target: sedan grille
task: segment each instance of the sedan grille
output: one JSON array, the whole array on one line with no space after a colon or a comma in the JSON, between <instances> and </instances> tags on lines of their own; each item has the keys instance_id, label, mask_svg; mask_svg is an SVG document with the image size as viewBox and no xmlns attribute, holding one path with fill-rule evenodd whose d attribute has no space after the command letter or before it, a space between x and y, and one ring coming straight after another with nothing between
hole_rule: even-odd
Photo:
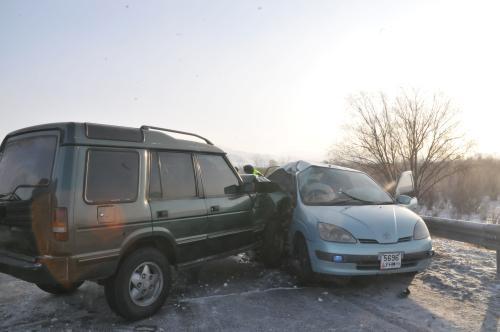
<instances>
[{"instance_id":1,"label":"sedan grille","mask_svg":"<svg viewBox=\"0 0 500 332\"><path fill-rule=\"evenodd\" d=\"M359 242L365 244L378 244L379 242L377 240L373 239L358 239Z\"/></svg>"},{"instance_id":2,"label":"sedan grille","mask_svg":"<svg viewBox=\"0 0 500 332\"><path fill-rule=\"evenodd\" d=\"M377 240L373 239L358 239L359 243L366 244L379 244L379 242ZM402 237L398 239L398 243L401 242L407 242L412 240L412 236L407 236L409 237Z\"/></svg>"}]
</instances>

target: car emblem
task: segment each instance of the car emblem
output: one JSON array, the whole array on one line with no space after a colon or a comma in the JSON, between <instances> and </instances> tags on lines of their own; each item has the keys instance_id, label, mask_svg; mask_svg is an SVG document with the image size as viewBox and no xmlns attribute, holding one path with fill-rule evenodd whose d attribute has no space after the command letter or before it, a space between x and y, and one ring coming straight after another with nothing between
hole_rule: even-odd
<instances>
[{"instance_id":1,"label":"car emblem","mask_svg":"<svg viewBox=\"0 0 500 332\"><path fill-rule=\"evenodd\" d=\"M390 237L390 233L386 232L383 234L383 238L385 239L389 239Z\"/></svg>"}]
</instances>

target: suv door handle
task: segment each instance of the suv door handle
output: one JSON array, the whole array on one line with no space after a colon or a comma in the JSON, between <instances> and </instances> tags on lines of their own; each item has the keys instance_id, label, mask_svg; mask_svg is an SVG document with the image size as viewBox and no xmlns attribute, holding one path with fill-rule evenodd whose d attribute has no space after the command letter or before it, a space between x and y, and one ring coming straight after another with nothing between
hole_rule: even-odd
<instances>
[{"instance_id":1,"label":"suv door handle","mask_svg":"<svg viewBox=\"0 0 500 332\"><path fill-rule=\"evenodd\" d=\"M168 216L168 210L159 210L161 211L157 211L157 218L167 218Z\"/></svg>"},{"instance_id":2,"label":"suv door handle","mask_svg":"<svg viewBox=\"0 0 500 332\"><path fill-rule=\"evenodd\" d=\"M217 212L220 211L220 206L216 205L215 206L211 206L210 209L210 210L213 214L213 212Z\"/></svg>"}]
</instances>

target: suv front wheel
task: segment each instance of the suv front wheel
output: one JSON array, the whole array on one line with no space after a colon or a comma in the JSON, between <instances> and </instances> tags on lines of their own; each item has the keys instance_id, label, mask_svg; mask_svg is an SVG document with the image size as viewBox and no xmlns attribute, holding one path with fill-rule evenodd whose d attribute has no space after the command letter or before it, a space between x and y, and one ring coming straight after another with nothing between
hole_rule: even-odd
<instances>
[{"instance_id":1,"label":"suv front wheel","mask_svg":"<svg viewBox=\"0 0 500 332\"><path fill-rule=\"evenodd\" d=\"M270 268L274 268L278 267L281 263L281 258L283 257L285 245L285 233L284 229L280 220L271 220L267 226L264 231L263 242L263 246L256 251L257 256L257 260L261 261L266 267Z\"/></svg>"},{"instance_id":2,"label":"suv front wheel","mask_svg":"<svg viewBox=\"0 0 500 332\"><path fill-rule=\"evenodd\" d=\"M108 303L111 309L119 315L128 320L137 320L151 316L162 306L166 299L171 286L171 271L169 263L166 257L159 250L152 248L142 248L135 251L125 258L121 264L116 275L105 283L105 292Z\"/></svg>"}]
</instances>

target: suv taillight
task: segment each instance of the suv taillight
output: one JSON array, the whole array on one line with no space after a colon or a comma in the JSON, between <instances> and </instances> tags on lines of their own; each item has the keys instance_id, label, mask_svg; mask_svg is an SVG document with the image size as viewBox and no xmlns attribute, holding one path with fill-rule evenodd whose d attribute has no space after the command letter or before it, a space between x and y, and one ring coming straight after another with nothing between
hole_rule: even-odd
<instances>
[{"instance_id":1,"label":"suv taillight","mask_svg":"<svg viewBox=\"0 0 500 332\"><path fill-rule=\"evenodd\" d=\"M55 239L62 241L67 241L68 239L68 220L67 209L62 207L60 207L55 209L54 216L52 222L52 232L54 233Z\"/></svg>"}]
</instances>

